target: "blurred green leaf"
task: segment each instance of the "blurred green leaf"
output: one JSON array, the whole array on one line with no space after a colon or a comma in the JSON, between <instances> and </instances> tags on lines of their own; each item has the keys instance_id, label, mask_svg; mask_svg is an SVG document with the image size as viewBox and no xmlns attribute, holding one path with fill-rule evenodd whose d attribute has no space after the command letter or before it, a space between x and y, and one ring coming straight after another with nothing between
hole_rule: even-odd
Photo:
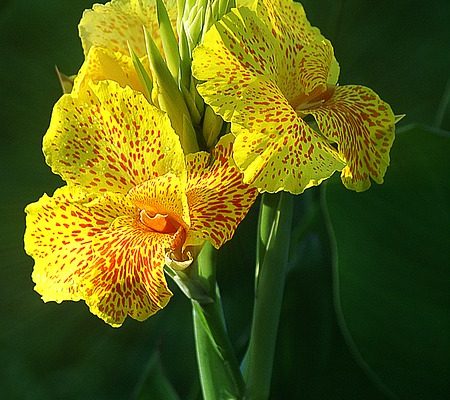
<instances>
[{"instance_id":1,"label":"blurred green leaf","mask_svg":"<svg viewBox=\"0 0 450 400\"><path fill-rule=\"evenodd\" d=\"M160 359L159 354L156 352L151 356L138 384L135 389L132 399L135 400L179 400L179 398L164 372Z\"/></svg>"},{"instance_id":2,"label":"blurred green leaf","mask_svg":"<svg viewBox=\"0 0 450 400\"><path fill-rule=\"evenodd\" d=\"M355 356L372 378L383 383L400 399L447 399L450 392L450 311L450 245L450 187L449 182L450 162L450 134L414 124L399 132L392 151L392 161L383 185L372 187L369 191L359 194L347 191L336 178L328 185L326 198L331 226L335 236L336 298L342 329Z\"/></svg>"},{"instance_id":3,"label":"blurred green leaf","mask_svg":"<svg viewBox=\"0 0 450 400\"><path fill-rule=\"evenodd\" d=\"M328 235L319 203L320 188L316 188L296 197L295 212L293 224L294 228L290 255L291 269L286 281L286 286L278 339L271 398L276 399L331 400L363 399L368 400L386 400L387 398L369 379L355 361L349 350L339 329L333 302L331 255Z\"/></svg>"}]
</instances>

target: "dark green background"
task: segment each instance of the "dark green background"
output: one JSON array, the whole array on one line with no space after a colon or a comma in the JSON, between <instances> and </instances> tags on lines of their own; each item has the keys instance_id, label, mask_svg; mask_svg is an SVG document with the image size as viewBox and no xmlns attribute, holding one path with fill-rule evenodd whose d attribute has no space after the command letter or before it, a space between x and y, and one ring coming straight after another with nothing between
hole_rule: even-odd
<instances>
[{"instance_id":1,"label":"dark green background","mask_svg":"<svg viewBox=\"0 0 450 400\"><path fill-rule=\"evenodd\" d=\"M397 114L407 113L392 151L392 163L384 184L360 195L343 190L337 178L329 182L326 193L315 190L297 198L291 268L285 295L272 390L272 399L447 399L450 389L446 379L450 375L449 218L449 145L450 113L448 109L439 123L436 119L450 74L450 3L446 1L351 1L311 0L303 2L310 19L332 40L341 68L341 84L358 83L371 87L390 103ZM1 174L1 259L0 398L11 399L132 399L147 370L146 398L159 399L164 373L183 399L196 399L199 395L189 303L174 287L175 296L165 310L143 323L128 320L121 329L113 329L89 313L84 303L43 304L35 292L31 280L32 260L23 253L24 207L45 193L50 193L62 183L43 162L41 142L60 91L54 72L55 63L66 73L75 73L83 59L76 26L84 9L91 6L91 1L56 0L52 1L3 0L0 4ZM231 337L241 356L247 340L251 311L256 205L220 256L219 275ZM313 222L311 234L303 235L299 226L310 216Z\"/></svg>"}]
</instances>

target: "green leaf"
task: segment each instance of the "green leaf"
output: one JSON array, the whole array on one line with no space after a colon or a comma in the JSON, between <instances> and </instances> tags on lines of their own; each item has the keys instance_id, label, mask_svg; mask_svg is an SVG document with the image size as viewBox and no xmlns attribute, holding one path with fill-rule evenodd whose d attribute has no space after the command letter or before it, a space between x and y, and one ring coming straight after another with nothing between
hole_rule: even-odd
<instances>
[{"instance_id":1,"label":"green leaf","mask_svg":"<svg viewBox=\"0 0 450 400\"><path fill-rule=\"evenodd\" d=\"M184 21L184 28L187 36L189 47L191 53L197 44L200 38L200 34L202 31L204 20L206 5L206 1L201 0L194 3L193 5L189 10L187 17Z\"/></svg>"},{"instance_id":2,"label":"green leaf","mask_svg":"<svg viewBox=\"0 0 450 400\"><path fill-rule=\"evenodd\" d=\"M180 64L180 86L190 87L191 67L191 54L189 48L188 41L185 30L183 24L180 24L179 35L179 42Z\"/></svg>"},{"instance_id":3,"label":"green leaf","mask_svg":"<svg viewBox=\"0 0 450 400\"><path fill-rule=\"evenodd\" d=\"M164 268L166 273L170 276L180 289L185 296L200 303L212 303L213 301L212 297L210 297L203 286L196 280L191 278L183 271L178 271L169 267L167 264Z\"/></svg>"},{"instance_id":4,"label":"green leaf","mask_svg":"<svg viewBox=\"0 0 450 400\"><path fill-rule=\"evenodd\" d=\"M334 308L330 243L319 200L322 187L308 189L300 196L295 196L293 227L289 260L290 265L283 302L275 361L272 392L278 399L303 399L307 400L342 399L387 400L386 396L377 389L354 360L339 329ZM286 382L295 382L295 385L287 385Z\"/></svg>"},{"instance_id":5,"label":"green leaf","mask_svg":"<svg viewBox=\"0 0 450 400\"><path fill-rule=\"evenodd\" d=\"M203 135L207 148L211 149L210 148L214 147L217 142L223 126L224 122L222 118L214 112L210 105L205 108L205 113L203 121L202 130Z\"/></svg>"},{"instance_id":6,"label":"green leaf","mask_svg":"<svg viewBox=\"0 0 450 400\"><path fill-rule=\"evenodd\" d=\"M358 361L374 380L388 388L394 397L402 399L445 399L450 391L450 348L449 344L450 330L450 263L449 237L450 217L449 209L450 199L449 173L450 169L450 134L415 125L406 128L398 134L392 153L392 161L383 185L373 187L365 193L357 194L347 191L336 179L328 185L326 199L330 224L335 236L336 302L344 335Z\"/></svg>"},{"instance_id":7,"label":"green leaf","mask_svg":"<svg viewBox=\"0 0 450 400\"><path fill-rule=\"evenodd\" d=\"M194 98L189 90L185 87L183 83L180 83L180 88L184 98L186 104L192 119L192 124L197 125L199 125L202 117L199 110L198 109Z\"/></svg>"}]
</instances>

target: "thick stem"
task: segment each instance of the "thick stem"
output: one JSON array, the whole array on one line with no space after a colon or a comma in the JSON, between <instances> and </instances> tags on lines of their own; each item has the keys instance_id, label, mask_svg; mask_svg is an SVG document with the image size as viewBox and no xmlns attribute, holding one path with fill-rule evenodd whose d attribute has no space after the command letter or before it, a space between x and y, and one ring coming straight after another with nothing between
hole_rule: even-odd
<instances>
[{"instance_id":1,"label":"thick stem","mask_svg":"<svg viewBox=\"0 0 450 400\"><path fill-rule=\"evenodd\" d=\"M208 244L204 248L198 258L197 263L198 278L205 286L213 302L203 303L192 300L195 338L198 364L203 395L205 400L236 399L243 399L244 384L237 360L226 330L219 291L216 283L215 272L215 250Z\"/></svg>"},{"instance_id":2,"label":"thick stem","mask_svg":"<svg viewBox=\"0 0 450 400\"><path fill-rule=\"evenodd\" d=\"M250 340L248 350L243 365L244 375L246 383L246 399L253 400L265 400L269 398L272 371L281 306L284 291L285 279L288 261L289 248L293 209L293 196L286 193L263 194L259 219L257 271L254 308Z\"/></svg>"}]
</instances>

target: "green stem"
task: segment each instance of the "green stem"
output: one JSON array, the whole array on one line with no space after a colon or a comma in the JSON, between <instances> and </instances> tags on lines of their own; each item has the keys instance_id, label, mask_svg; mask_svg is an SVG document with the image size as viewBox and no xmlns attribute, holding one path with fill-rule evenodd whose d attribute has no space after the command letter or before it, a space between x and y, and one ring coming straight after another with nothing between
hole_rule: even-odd
<instances>
[{"instance_id":1,"label":"green stem","mask_svg":"<svg viewBox=\"0 0 450 400\"><path fill-rule=\"evenodd\" d=\"M276 194L263 194L259 218L258 231L257 271L254 308L250 340L248 350L243 365L244 375L246 383L246 399L253 400L265 400L269 398L272 371L280 312L283 296L288 259L293 209L293 196L283 192Z\"/></svg>"},{"instance_id":2,"label":"green stem","mask_svg":"<svg viewBox=\"0 0 450 400\"><path fill-rule=\"evenodd\" d=\"M198 278L204 285L213 302L205 303L192 300L195 337L198 365L204 400L243 399L244 384L237 360L226 330L219 291L216 283L215 270L215 250L207 243L199 256L197 262L197 268Z\"/></svg>"}]
</instances>

